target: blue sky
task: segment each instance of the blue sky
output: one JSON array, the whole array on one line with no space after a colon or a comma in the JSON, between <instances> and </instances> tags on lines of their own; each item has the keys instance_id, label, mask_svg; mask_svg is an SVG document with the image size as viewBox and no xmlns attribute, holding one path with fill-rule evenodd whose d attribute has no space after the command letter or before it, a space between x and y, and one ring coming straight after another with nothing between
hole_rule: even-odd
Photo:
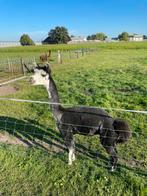
<instances>
[{"instance_id":1,"label":"blue sky","mask_svg":"<svg viewBox=\"0 0 147 196\"><path fill-rule=\"evenodd\" d=\"M126 31L130 33L147 34L147 0L0 0L0 40L19 40L20 35L24 33L28 33L34 40L43 40L47 35L50 29L56 26L64 26L68 28L70 34L77 35L86 36L93 33L99 32L103 32L107 35L111 37L116 36L123 31Z\"/></svg>"}]
</instances>

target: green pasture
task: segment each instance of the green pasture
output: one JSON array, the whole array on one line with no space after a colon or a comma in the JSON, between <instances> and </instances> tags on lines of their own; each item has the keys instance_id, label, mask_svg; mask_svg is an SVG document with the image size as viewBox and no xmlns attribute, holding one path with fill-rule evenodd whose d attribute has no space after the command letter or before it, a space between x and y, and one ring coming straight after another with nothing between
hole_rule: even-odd
<instances>
[{"instance_id":1,"label":"green pasture","mask_svg":"<svg viewBox=\"0 0 147 196\"><path fill-rule=\"evenodd\" d=\"M92 43L76 44L50 45L32 46L25 46L5 48L0 48L0 60L9 57L16 57L16 58L25 56L27 57L39 55L50 50L55 51L59 50L63 51L72 50L91 48L94 49L110 49L114 50L123 49L137 49L135 50L142 49L147 49L147 42L113 42L107 42L105 43Z\"/></svg>"},{"instance_id":2,"label":"green pasture","mask_svg":"<svg viewBox=\"0 0 147 196\"><path fill-rule=\"evenodd\" d=\"M133 134L128 143L118 146L118 152L120 157L117 170L113 173L109 172L107 168L108 155L100 144L98 137L88 137L77 135L75 136L76 146L76 162L71 166L67 166L68 155L59 132L56 127L48 105L31 103L19 103L8 101L0 101L0 133L9 134L11 138L18 138L29 147L16 145L0 144L0 195L63 195L67 196L72 195L107 195L113 196L132 195L147 195L147 154L146 150L147 146L147 115L134 113L116 111L110 108L117 108L137 110L147 110L147 42L143 43L107 43L91 45L75 45L27 47L0 49L0 58L4 56L26 55L30 56L34 54L38 55L50 48L55 50L59 49L66 50L90 47L99 49L92 53L79 58L67 59L63 64L59 65L53 63L51 66L53 75L58 89L61 102L68 104L93 106L106 108L111 116L126 119L129 123ZM48 101L47 91L41 86L30 86L29 78L25 80L12 84L18 91L14 94L7 96L13 98Z\"/></svg>"}]
</instances>

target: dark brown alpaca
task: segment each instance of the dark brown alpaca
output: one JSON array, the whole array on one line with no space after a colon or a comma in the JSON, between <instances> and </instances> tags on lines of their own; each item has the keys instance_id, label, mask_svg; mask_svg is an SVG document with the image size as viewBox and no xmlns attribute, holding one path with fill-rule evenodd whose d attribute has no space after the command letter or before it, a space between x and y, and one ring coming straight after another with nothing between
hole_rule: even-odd
<instances>
[{"instance_id":1,"label":"dark brown alpaca","mask_svg":"<svg viewBox=\"0 0 147 196\"><path fill-rule=\"evenodd\" d=\"M44 63L44 62L48 62L51 55L51 50L49 50L48 53L42 54L40 57L40 61Z\"/></svg>"},{"instance_id":2,"label":"dark brown alpaca","mask_svg":"<svg viewBox=\"0 0 147 196\"><path fill-rule=\"evenodd\" d=\"M113 171L115 170L117 164L118 158L116 147L117 144L127 142L131 135L131 131L126 120L116 119L110 116L105 110L96 108L84 107L80 107L76 106L69 108L62 107L59 103L59 98L57 88L55 83L52 77L51 70L49 64L44 65L46 66L41 66L37 65L37 66L34 70L34 74L32 77L32 83L35 85L42 85L46 87L49 97L49 101L54 103L50 105L52 113L57 123L58 128L60 131L65 141L65 143L69 151L69 164L70 166L74 160L75 162L75 150L74 135L77 134L87 135L88 136L99 135L101 144L105 149L110 156L110 170ZM57 102L59 104L53 104Z\"/></svg>"}]
</instances>

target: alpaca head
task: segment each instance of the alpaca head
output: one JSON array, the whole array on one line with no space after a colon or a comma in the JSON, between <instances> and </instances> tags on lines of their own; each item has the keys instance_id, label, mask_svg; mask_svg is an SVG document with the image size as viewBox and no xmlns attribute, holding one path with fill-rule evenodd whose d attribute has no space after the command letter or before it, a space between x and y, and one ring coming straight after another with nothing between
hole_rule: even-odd
<instances>
[{"instance_id":1,"label":"alpaca head","mask_svg":"<svg viewBox=\"0 0 147 196\"><path fill-rule=\"evenodd\" d=\"M34 68L33 72L34 70L34 75L33 73L31 81L33 85L40 85L47 86L49 82L49 79L51 75L51 70L49 65L48 63L43 66L38 65Z\"/></svg>"}]
</instances>

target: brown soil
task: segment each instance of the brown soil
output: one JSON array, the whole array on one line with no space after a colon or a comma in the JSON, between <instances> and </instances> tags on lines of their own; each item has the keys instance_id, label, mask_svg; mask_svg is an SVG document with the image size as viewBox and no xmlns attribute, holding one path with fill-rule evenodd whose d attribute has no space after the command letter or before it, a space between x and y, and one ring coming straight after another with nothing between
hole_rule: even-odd
<instances>
[{"instance_id":1,"label":"brown soil","mask_svg":"<svg viewBox=\"0 0 147 196\"><path fill-rule=\"evenodd\" d=\"M58 142L53 141L54 144L49 144L37 139L31 140L25 140L21 138L19 138L9 134L10 133L4 132L6 133L2 132L4 133L0 133L0 144L4 144L19 145L26 147L37 146L50 151L55 152L63 152L66 148L63 144L59 144Z\"/></svg>"},{"instance_id":2,"label":"brown soil","mask_svg":"<svg viewBox=\"0 0 147 196\"><path fill-rule=\"evenodd\" d=\"M8 135L10 134L4 133L0 133L0 143L11 144L20 145L27 146L27 144L15 137Z\"/></svg>"},{"instance_id":3,"label":"brown soil","mask_svg":"<svg viewBox=\"0 0 147 196\"><path fill-rule=\"evenodd\" d=\"M0 96L3 96L15 93L17 91L16 88L15 88L11 86L1 86L0 89Z\"/></svg>"}]
</instances>

